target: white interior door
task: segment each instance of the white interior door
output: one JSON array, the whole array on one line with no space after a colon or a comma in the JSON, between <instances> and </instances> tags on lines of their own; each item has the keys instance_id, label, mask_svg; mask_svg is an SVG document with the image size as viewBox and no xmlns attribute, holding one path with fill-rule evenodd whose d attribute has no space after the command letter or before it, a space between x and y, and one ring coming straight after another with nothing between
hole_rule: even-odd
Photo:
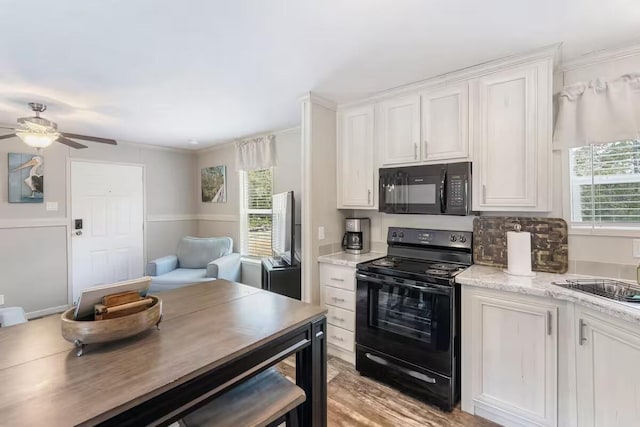
<instances>
[{"instance_id":1,"label":"white interior door","mask_svg":"<svg viewBox=\"0 0 640 427\"><path fill-rule=\"evenodd\" d=\"M72 270L73 298L76 302L82 290L89 287L126 280L143 276L143 168L139 166L72 161L71 166ZM78 220L82 220L82 225L76 224Z\"/></svg>"}]
</instances>

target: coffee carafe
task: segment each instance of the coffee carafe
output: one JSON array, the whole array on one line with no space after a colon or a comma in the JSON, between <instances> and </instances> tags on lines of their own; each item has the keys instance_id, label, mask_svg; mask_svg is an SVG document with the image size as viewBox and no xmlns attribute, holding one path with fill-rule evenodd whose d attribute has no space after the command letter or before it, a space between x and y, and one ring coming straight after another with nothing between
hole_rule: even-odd
<instances>
[{"instance_id":1,"label":"coffee carafe","mask_svg":"<svg viewBox=\"0 0 640 427\"><path fill-rule=\"evenodd\" d=\"M346 218L345 223L345 233L343 237L342 246L343 250L347 253L354 254L363 254L370 251L370 218Z\"/></svg>"}]
</instances>

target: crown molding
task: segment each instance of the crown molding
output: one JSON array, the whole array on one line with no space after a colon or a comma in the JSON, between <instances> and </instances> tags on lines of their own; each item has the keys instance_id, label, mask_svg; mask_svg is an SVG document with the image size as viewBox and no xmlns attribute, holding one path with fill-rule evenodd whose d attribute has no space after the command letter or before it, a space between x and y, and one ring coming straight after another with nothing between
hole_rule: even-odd
<instances>
[{"instance_id":1,"label":"crown molding","mask_svg":"<svg viewBox=\"0 0 640 427\"><path fill-rule=\"evenodd\" d=\"M338 110L345 108L351 108L365 103L378 102L393 97L411 94L421 91L476 78L503 69L517 66L534 61L553 60L557 63L560 56L562 43L557 43L536 49L520 54L513 55L498 59L489 61L415 82L399 86L378 92L368 97L341 104L338 106Z\"/></svg>"},{"instance_id":2,"label":"crown molding","mask_svg":"<svg viewBox=\"0 0 640 427\"><path fill-rule=\"evenodd\" d=\"M632 56L640 55L640 42L637 41L633 44L615 48L598 50L575 58L564 61L560 64L559 69L563 72L578 69L605 62L621 59Z\"/></svg>"},{"instance_id":3,"label":"crown molding","mask_svg":"<svg viewBox=\"0 0 640 427\"><path fill-rule=\"evenodd\" d=\"M308 102L314 104L316 104L333 111L336 111L338 106L335 102L328 99L322 97L312 92L310 92L300 98L300 102Z\"/></svg>"},{"instance_id":4,"label":"crown molding","mask_svg":"<svg viewBox=\"0 0 640 427\"><path fill-rule=\"evenodd\" d=\"M195 153L199 154L218 150L226 148L230 146L236 141L270 135L279 136L299 132L301 128L299 125L294 127L279 130L264 132L242 136L231 140L218 143L211 146L202 148L194 151Z\"/></svg>"}]
</instances>

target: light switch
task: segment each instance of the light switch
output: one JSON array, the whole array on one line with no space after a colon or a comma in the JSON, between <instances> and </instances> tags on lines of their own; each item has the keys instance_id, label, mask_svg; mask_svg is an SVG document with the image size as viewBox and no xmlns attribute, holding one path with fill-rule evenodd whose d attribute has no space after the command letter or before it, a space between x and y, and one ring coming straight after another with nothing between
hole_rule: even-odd
<instances>
[{"instance_id":1,"label":"light switch","mask_svg":"<svg viewBox=\"0 0 640 427\"><path fill-rule=\"evenodd\" d=\"M633 242L633 257L638 258L640 258L640 239L634 239Z\"/></svg>"},{"instance_id":2,"label":"light switch","mask_svg":"<svg viewBox=\"0 0 640 427\"><path fill-rule=\"evenodd\" d=\"M318 239L320 240L324 240L325 238L325 230L324 226L319 226L318 229Z\"/></svg>"},{"instance_id":3,"label":"light switch","mask_svg":"<svg viewBox=\"0 0 640 427\"><path fill-rule=\"evenodd\" d=\"M46 202L46 211L58 211L58 202Z\"/></svg>"}]
</instances>

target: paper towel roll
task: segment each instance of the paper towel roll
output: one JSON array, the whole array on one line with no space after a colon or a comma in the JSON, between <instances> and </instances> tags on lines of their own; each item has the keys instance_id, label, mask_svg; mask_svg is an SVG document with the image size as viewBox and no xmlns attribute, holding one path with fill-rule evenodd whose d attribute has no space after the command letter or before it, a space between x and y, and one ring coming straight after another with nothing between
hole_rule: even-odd
<instances>
[{"instance_id":1,"label":"paper towel roll","mask_svg":"<svg viewBox=\"0 0 640 427\"><path fill-rule=\"evenodd\" d=\"M507 234L507 262L508 266L507 271L509 274L525 276L532 276L533 274L531 268L531 233L525 232L509 231Z\"/></svg>"}]
</instances>

